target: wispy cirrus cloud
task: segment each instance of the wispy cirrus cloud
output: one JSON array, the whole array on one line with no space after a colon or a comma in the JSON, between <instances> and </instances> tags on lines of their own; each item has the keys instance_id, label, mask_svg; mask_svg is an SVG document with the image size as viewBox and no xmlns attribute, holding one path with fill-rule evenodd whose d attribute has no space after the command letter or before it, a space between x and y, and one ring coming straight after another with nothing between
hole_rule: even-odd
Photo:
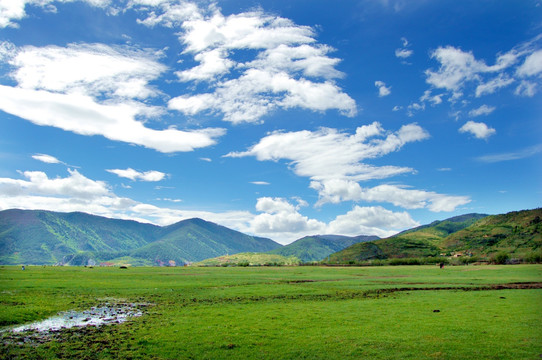
<instances>
[{"instance_id":1,"label":"wispy cirrus cloud","mask_svg":"<svg viewBox=\"0 0 542 360\"><path fill-rule=\"evenodd\" d=\"M499 162L508 161L518 160L526 158L533 156L542 152L542 144L538 144L533 146L518 150L519 151L487 155L482 156L475 158L479 161L489 163L495 163Z\"/></svg>"},{"instance_id":2,"label":"wispy cirrus cloud","mask_svg":"<svg viewBox=\"0 0 542 360\"><path fill-rule=\"evenodd\" d=\"M469 112L469 116L473 117L484 116L491 114L494 110L495 112L496 107L492 106L489 106L484 104L477 108L470 111Z\"/></svg>"},{"instance_id":3,"label":"wispy cirrus cloud","mask_svg":"<svg viewBox=\"0 0 542 360\"><path fill-rule=\"evenodd\" d=\"M46 163L53 164L66 164L55 157L50 155L44 154L34 154L36 155L32 155L32 158L39 161Z\"/></svg>"}]
</instances>

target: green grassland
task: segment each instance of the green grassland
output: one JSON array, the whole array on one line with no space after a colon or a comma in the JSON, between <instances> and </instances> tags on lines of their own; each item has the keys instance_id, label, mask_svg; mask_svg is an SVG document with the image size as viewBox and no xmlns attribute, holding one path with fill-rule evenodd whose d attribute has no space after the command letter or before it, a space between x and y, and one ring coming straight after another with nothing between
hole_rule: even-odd
<instances>
[{"instance_id":1,"label":"green grassland","mask_svg":"<svg viewBox=\"0 0 542 360\"><path fill-rule=\"evenodd\" d=\"M272 266L295 265L299 264L300 260L294 256L284 256L276 254L248 252L246 253L240 253L231 255L227 255L208 259L192 264L194 266Z\"/></svg>"},{"instance_id":2,"label":"green grassland","mask_svg":"<svg viewBox=\"0 0 542 360\"><path fill-rule=\"evenodd\" d=\"M151 304L144 315L125 323L80 331L63 331L44 344L8 342L3 338L0 348L0 359L56 359L63 358L96 359L536 359L542 355L542 312L541 265L471 266L432 266L332 267L214 267L140 268L30 267L24 271L17 267L0 267L0 324L3 328L45 318L64 310L85 309L108 302L125 301Z\"/></svg>"}]
</instances>

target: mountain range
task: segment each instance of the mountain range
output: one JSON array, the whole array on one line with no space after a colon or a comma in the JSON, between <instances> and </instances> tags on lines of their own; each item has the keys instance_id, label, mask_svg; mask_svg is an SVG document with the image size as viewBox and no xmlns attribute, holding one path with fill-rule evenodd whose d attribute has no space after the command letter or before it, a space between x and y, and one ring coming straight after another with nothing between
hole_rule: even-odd
<instances>
[{"instance_id":1,"label":"mountain range","mask_svg":"<svg viewBox=\"0 0 542 360\"><path fill-rule=\"evenodd\" d=\"M248 253L266 253L304 262L326 260L332 263L353 263L379 259L473 255L487 257L500 251L519 256L542 249L542 208L498 215L468 214L455 217L410 229L388 238L380 239L375 236L362 236L352 237L333 235L317 235L304 237L284 247L270 239L252 236L197 218L184 220L168 226L159 226L128 220L111 219L79 212L65 213L37 210L21 210L15 209L0 211L0 264L65 264L69 265L118 264L145 265L180 265L244 252L243 262L255 256ZM264 263L279 261L265 258Z\"/></svg>"},{"instance_id":2,"label":"mountain range","mask_svg":"<svg viewBox=\"0 0 542 360\"><path fill-rule=\"evenodd\" d=\"M196 218L183 221L164 227L127 220L110 219L78 212L68 213L34 210L21 210L13 209L0 211L0 264L58 264L81 265L100 263L127 263L135 265L180 265L218 256L242 252L265 252L282 246L267 238L249 236L222 226Z\"/></svg>"},{"instance_id":3,"label":"mountain range","mask_svg":"<svg viewBox=\"0 0 542 360\"><path fill-rule=\"evenodd\" d=\"M542 208L538 209L518 211L498 215L468 214L433 223L402 232L389 238L368 242L355 244L331 255L329 259L330 263L355 263L375 259L416 258L446 256L475 256L488 259L492 254L503 252L515 257L522 257L531 252L542 250Z\"/></svg>"},{"instance_id":4,"label":"mountain range","mask_svg":"<svg viewBox=\"0 0 542 360\"><path fill-rule=\"evenodd\" d=\"M332 254L357 243L371 241L379 239L377 236L368 236L362 235L354 237L341 236L337 235L315 235L313 236L306 236L280 248L277 248L268 252L270 254L276 254L288 257L293 256L304 262L320 261Z\"/></svg>"}]
</instances>

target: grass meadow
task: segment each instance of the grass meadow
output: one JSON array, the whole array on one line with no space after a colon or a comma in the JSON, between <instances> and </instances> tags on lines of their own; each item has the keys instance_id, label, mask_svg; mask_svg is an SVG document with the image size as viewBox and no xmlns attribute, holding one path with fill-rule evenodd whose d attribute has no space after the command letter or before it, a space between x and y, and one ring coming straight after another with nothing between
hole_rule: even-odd
<instances>
[{"instance_id":1,"label":"grass meadow","mask_svg":"<svg viewBox=\"0 0 542 360\"><path fill-rule=\"evenodd\" d=\"M2 329L46 318L62 311L87 309L104 303L119 302L148 303L144 315L121 324L60 331L39 344L22 334L16 342L1 332L0 358L7 359L281 359L539 359L542 354L542 265L472 266L434 266L340 267L186 267L165 268L149 267L115 268L51 267L29 266L24 272L18 267L0 267L0 324Z\"/></svg>"}]
</instances>

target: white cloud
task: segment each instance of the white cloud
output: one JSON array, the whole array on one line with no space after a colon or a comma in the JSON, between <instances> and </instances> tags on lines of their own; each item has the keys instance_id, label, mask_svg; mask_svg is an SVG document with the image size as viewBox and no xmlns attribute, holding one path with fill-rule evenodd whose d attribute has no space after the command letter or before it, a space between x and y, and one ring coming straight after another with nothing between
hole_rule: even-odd
<instances>
[{"instance_id":1,"label":"white cloud","mask_svg":"<svg viewBox=\"0 0 542 360\"><path fill-rule=\"evenodd\" d=\"M11 0L9 1L4 1L0 2L0 28L11 27L16 27L17 25L12 21L20 20L26 15L25 10L25 6L28 0Z\"/></svg>"},{"instance_id":2,"label":"white cloud","mask_svg":"<svg viewBox=\"0 0 542 360\"><path fill-rule=\"evenodd\" d=\"M265 14L261 10L225 16L212 5L207 15L202 11L190 10L188 15L173 15L170 8L162 7L160 16L155 14L142 22L149 25L177 26L181 28L180 40L185 46L184 56L192 56L199 65L177 72L180 81L206 82L212 92L195 94L183 94L169 100L169 108L191 116L204 111L213 114L222 114L224 120L235 123L260 121L267 114L278 109L300 108L316 111L339 110L343 115L354 116L357 112L355 101L342 91L333 79L344 77L343 73L334 68L341 60L328 56L334 49L328 46L315 43L315 33L311 27L295 25L291 20ZM253 49L255 56L244 63L236 60L235 53ZM170 22L175 17L176 23Z\"/></svg>"},{"instance_id":3,"label":"white cloud","mask_svg":"<svg viewBox=\"0 0 542 360\"><path fill-rule=\"evenodd\" d=\"M438 71L426 70L427 82L437 88L442 88L456 92L462 88L465 82L479 80L479 73L496 71L496 68L489 67L484 62L476 60L474 56L471 52L466 52L451 46L446 47L438 47L430 56L436 59L441 65Z\"/></svg>"},{"instance_id":4,"label":"white cloud","mask_svg":"<svg viewBox=\"0 0 542 360\"><path fill-rule=\"evenodd\" d=\"M441 67L437 70L429 69L425 71L427 83L433 87L447 90L450 94L449 101L454 102L466 94L470 96L472 88L475 97L479 97L494 93L518 81L522 81L515 91L515 95L528 96L534 96L536 83L525 78L539 77L542 72L542 51L540 45L541 36L537 36L531 40L517 45L511 50L503 54L497 54L494 65L488 65L482 60L476 59L472 52L467 52L453 46L441 47L432 52L431 57L439 62ZM518 66L523 58L525 59L522 64Z\"/></svg>"},{"instance_id":5,"label":"white cloud","mask_svg":"<svg viewBox=\"0 0 542 360\"><path fill-rule=\"evenodd\" d=\"M139 5L155 7L159 7L157 15L156 9L149 12L147 18L142 20L138 19L138 23L140 23L150 27L153 27L159 24L163 26L171 28L180 24L184 21L192 19L200 19L202 16L200 8L194 3L180 0L176 2L173 2L169 0L131 0L132 5Z\"/></svg>"},{"instance_id":6,"label":"white cloud","mask_svg":"<svg viewBox=\"0 0 542 360\"><path fill-rule=\"evenodd\" d=\"M47 91L24 89L0 85L0 110L25 119L42 126L52 126L83 135L101 135L111 140L120 141L140 145L166 153L182 151L191 151L197 148L209 146L216 143L215 138L220 137L225 133L225 129L215 128L187 131L183 131L172 128L157 130L145 127L142 122L135 120L145 110L140 108L137 103L99 104L86 95L60 94Z\"/></svg>"},{"instance_id":7,"label":"white cloud","mask_svg":"<svg viewBox=\"0 0 542 360\"><path fill-rule=\"evenodd\" d=\"M49 9L54 9L53 4L56 0L5 0L0 2L0 28L11 27L18 27L17 21L23 19L26 15L25 8L27 5L38 6ZM107 0L78 0L96 7L104 7L111 1ZM68 2L71 0L60 0L59 2Z\"/></svg>"},{"instance_id":8,"label":"white cloud","mask_svg":"<svg viewBox=\"0 0 542 360\"><path fill-rule=\"evenodd\" d=\"M492 79L485 83L483 83L477 86L475 92L475 96L478 97L488 94L492 94L499 89L506 87L514 82L515 80L511 78L506 75L500 74L499 76Z\"/></svg>"},{"instance_id":9,"label":"white cloud","mask_svg":"<svg viewBox=\"0 0 542 360\"><path fill-rule=\"evenodd\" d=\"M508 161L517 160L530 157L542 152L542 144L538 144L515 152L488 155L482 156L477 158L477 160L488 163L495 163L504 161Z\"/></svg>"},{"instance_id":10,"label":"white cloud","mask_svg":"<svg viewBox=\"0 0 542 360\"><path fill-rule=\"evenodd\" d=\"M171 127L161 130L146 127L140 119L158 116L165 112L161 108L150 106L140 101L160 93L148 84L165 72L166 67L157 61L159 53L124 47L112 47L100 44L72 44L64 48L55 46L39 48L30 46L20 48L9 58L9 64L15 69L10 75L19 85L15 87L0 85L0 110L25 119L39 125L52 126L83 135L101 135L109 139L136 144L164 152L191 151L196 148L204 147L215 144L215 139L223 135L226 130L217 128L183 131Z\"/></svg>"},{"instance_id":11,"label":"white cloud","mask_svg":"<svg viewBox=\"0 0 542 360\"><path fill-rule=\"evenodd\" d=\"M517 74L522 77L533 76L538 75L542 73L542 50L538 50L529 55L525 60L525 61L517 70Z\"/></svg>"},{"instance_id":12,"label":"white cloud","mask_svg":"<svg viewBox=\"0 0 542 360\"><path fill-rule=\"evenodd\" d=\"M160 181L165 178L167 174L158 171L152 170L144 172L139 172L131 168L126 169L108 169L105 171L115 174L120 177L128 178L134 181L139 180L149 182L155 182Z\"/></svg>"},{"instance_id":13,"label":"white cloud","mask_svg":"<svg viewBox=\"0 0 542 360\"><path fill-rule=\"evenodd\" d=\"M463 125L459 130L459 132L464 133L470 133L479 139L486 139L492 135L496 133L496 130L487 126L485 123L479 122L469 121Z\"/></svg>"},{"instance_id":14,"label":"white cloud","mask_svg":"<svg viewBox=\"0 0 542 360\"><path fill-rule=\"evenodd\" d=\"M470 198L462 196L452 196L419 190L410 190L400 186L382 185L368 189L362 188L357 182L375 179L381 179L400 174L415 171L410 168L390 166L371 166L362 162L368 159L377 158L400 149L407 143L424 140L429 137L428 133L416 124L403 125L396 133L385 132L379 123L375 123L357 128L356 133L352 135L339 132L335 129L323 128L315 132L305 131L285 133L281 132L274 132L262 139L248 150L244 152L229 153L226 157L237 157L254 156L260 161L290 160L289 166L296 175L311 178L310 187L319 193L318 206L328 203L336 203L347 201L387 202L406 208L427 208L432 211L452 211L458 206L468 203Z\"/></svg>"},{"instance_id":15,"label":"white cloud","mask_svg":"<svg viewBox=\"0 0 542 360\"><path fill-rule=\"evenodd\" d=\"M313 180L318 180L340 178L347 178L357 181L383 178L407 172L413 172L410 168L387 166L376 167L362 163L363 160L379 157L398 150L407 143L423 140L429 137L428 133L416 124L403 125L396 133L385 132L378 122L356 128L356 134L341 133L335 129L323 128L314 132L309 131L287 132L274 132L263 138L246 152L233 152L224 156L229 157L238 157L255 156L259 161L287 159L291 161L290 166L297 175L311 178Z\"/></svg>"},{"instance_id":16,"label":"white cloud","mask_svg":"<svg viewBox=\"0 0 542 360\"><path fill-rule=\"evenodd\" d=\"M492 106L490 106L483 104L485 105L482 105L478 108L469 111L469 116L474 117L476 117L484 115L484 116L487 115L491 114L496 108Z\"/></svg>"},{"instance_id":17,"label":"white cloud","mask_svg":"<svg viewBox=\"0 0 542 360\"><path fill-rule=\"evenodd\" d=\"M307 217L299 213L299 206L294 206L285 199L264 197L258 199L256 207L261 213L255 216L250 222L249 231L264 236L270 237L282 243L288 243L304 236L318 234L331 234L351 236L364 235L376 235L382 237L388 237L402 230L420 225L413 220L407 212L393 212L382 207L364 207L356 206L346 214L339 215L327 224Z\"/></svg>"},{"instance_id":18,"label":"white cloud","mask_svg":"<svg viewBox=\"0 0 542 360\"><path fill-rule=\"evenodd\" d=\"M270 183L269 182L261 181L254 181L250 182L251 184L258 185L270 185Z\"/></svg>"},{"instance_id":19,"label":"white cloud","mask_svg":"<svg viewBox=\"0 0 542 360\"><path fill-rule=\"evenodd\" d=\"M63 162L57 159L57 158L50 155L44 154L36 154L31 157L34 159L45 163L54 164L64 164Z\"/></svg>"},{"instance_id":20,"label":"white cloud","mask_svg":"<svg viewBox=\"0 0 542 360\"><path fill-rule=\"evenodd\" d=\"M176 209L163 208L148 204L138 202L128 198L116 196L105 182L92 180L86 177L75 170L68 170L68 177L49 178L45 173L36 171L26 171L20 174L26 179L0 178L0 210L15 208L24 209L36 209L66 212L79 211L107 217L133 220L161 225L168 225L181 220L197 217L242 231L247 231L249 222L255 217L250 212L234 211L219 213L200 211L188 211ZM163 199L167 201L178 202L174 199Z\"/></svg>"},{"instance_id":21,"label":"white cloud","mask_svg":"<svg viewBox=\"0 0 542 360\"><path fill-rule=\"evenodd\" d=\"M297 208L284 199L280 198L273 198L265 197L258 199L256 206L257 211L264 212L255 216L251 223L251 229L256 233L268 234L273 233L287 233L294 234L302 232L318 233L325 229L325 224L313 219L309 219L299 213Z\"/></svg>"},{"instance_id":22,"label":"white cloud","mask_svg":"<svg viewBox=\"0 0 542 360\"><path fill-rule=\"evenodd\" d=\"M363 188L357 183L353 181L337 179L319 181L313 181L310 186L319 192L319 197L318 205L329 203L338 203L344 201L354 201L383 202L388 203L408 209L413 209L426 208L433 212L450 211L454 210L459 206L464 205L470 202L469 198L465 196L453 196L420 190L408 189L403 186L385 184L370 188Z\"/></svg>"},{"instance_id":23,"label":"white cloud","mask_svg":"<svg viewBox=\"0 0 542 360\"><path fill-rule=\"evenodd\" d=\"M419 223L413 220L407 212L393 212L382 207L361 207L356 205L352 210L345 214L337 216L334 220L330 222L327 228L327 232L333 234L339 233L346 235L350 235L369 234L378 236L382 238L391 236L403 229L419 226Z\"/></svg>"},{"instance_id":24,"label":"white cloud","mask_svg":"<svg viewBox=\"0 0 542 360\"><path fill-rule=\"evenodd\" d=\"M375 86L378 88L379 92L379 97L383 97L391 94L391 87L386 87L386 85L384 82L380 81L375 81Z\"/></svg>"},{"instance_id":25,"label":"white cloud","mask_svg":"<svg viewBox=\"0 0 542 360\"><path fill-rule=\"evenodd\" d=\"M74 170L68 170L68 177L49 178L44 172L32 171L21 172L23 179L0 178L0 210L15 208L26 209L39 209L65 212L80 211L101 216L167 225L186 219L197 217L223 225L239 231L260 236L266 236L285 244L304 236L317 234L366 235L390 236L399 231L418 225L407 212L393 212L381 207L364 207L356 206L350 211L326 223L305 216L300 213L301 208L308 205L303 199L293 198L294 204L283 198L262 197L257 200L256 209L259 214L242 211L228 211L220 213L175 209L148 204L117 196L105 182L92 180ZM160 198L156 201L180 203L181 199Z\"/></svg>"},{"instance_id":26,"label":"white cloud","mask_svg":"<svg viewBox=\"0 0 542 360\"><path fill-rule=\"evenodd\" d=\"M26 171L21 174L28 180L21 180L6 178L0 178L0 194L12 196L29 195L37 195L60 196L75 200L80 199L88 200L109 195L110 191L105 182L91 180L83 176L76 170L68 170L70 177L50 179L44 172L36 171Z\"/></svg>"},{"instance_id":27,"label":"white cloud","mask_svg":"<svg viewBox=\"0 0 542 360\"><path fill-rule=\"evenodd\" d=\"M522 80L521 82L516 89L515 92L516 95L523 96L531 97L535 95L537 91L536 88L537 88L537 84L533 82Z\"/></svg>"},{"instance_id":28,"label":"white cloud","mask_svg":"<svg viewBox=\"0 0 542 360\"><path fill-rule=\"evenodd\" d=\"M395 51L395 55L396 57L404 59L409 57L413 54L413 50L405 49L396 49Z\"/></svg>"},{"instance_id":29,"label":"white cloud","mask_svg":"<svg viewBox=\"0 0 542 360\"><path fill-rule=\"evenodd\" d=\"M149 86L149 82L157 78L166 70L166 66L157 62L158 54L150 51L143 51L126 47L113 47L102 44L71 44L66 47L51 46L41 47L28 46L20 48L9 62L16 70L10 75L17 81L19 87L27 89L44 90L60 93L81 94L97 97L105 95L109 97L144 99L158 94L156 90Z\"/></svg>"},{"instance_id":30,"label":"white cloud","mask_svg":"<svg viewBox=\"0 0 542 360\"><path fill-rule=\"evenodd\" d=\"M410 45L408 41L405 37L402 37L401 40L403 48L399 48L395 50L395 56L402 59L405 59L409 57L413 54L413 50L408 49L407 47Z\"/></svg>"}]
</instances>

